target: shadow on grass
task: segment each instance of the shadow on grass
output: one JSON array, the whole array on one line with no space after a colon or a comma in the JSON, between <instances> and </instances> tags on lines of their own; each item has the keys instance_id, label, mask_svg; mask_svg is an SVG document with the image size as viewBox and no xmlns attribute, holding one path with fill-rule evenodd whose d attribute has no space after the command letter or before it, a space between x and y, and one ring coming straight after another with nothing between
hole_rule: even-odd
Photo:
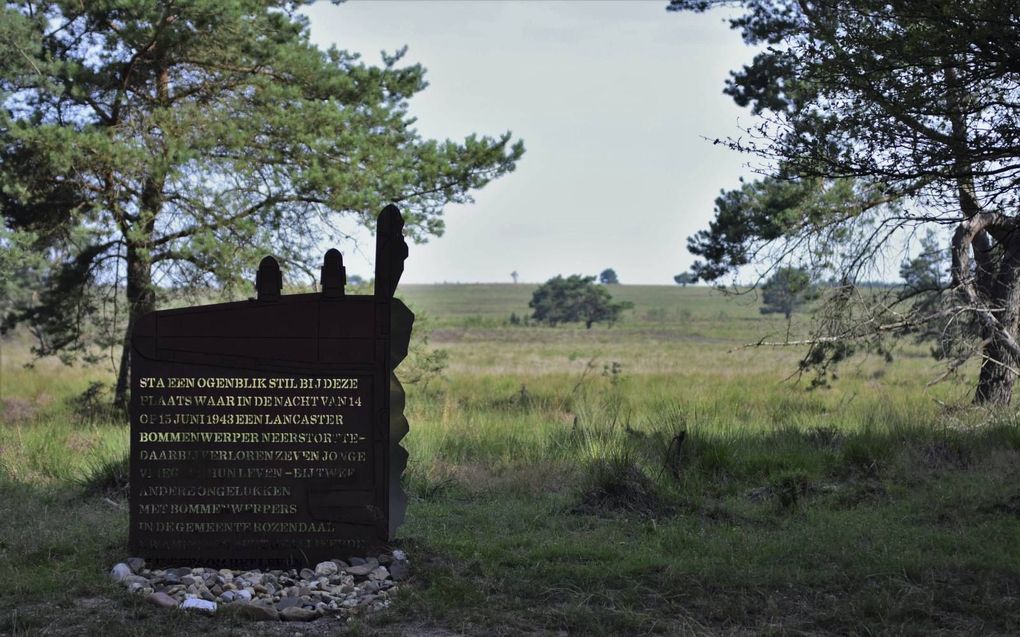
<instances>
[{"instance_id":1,"label":"shadow on grass","mask_svg":"<svg viewBox=\"0 0 1020 637\"><path fill-rule=\"evenodd\" d=\"M787 428L756 432L707 432L688 421L660 428L634 426L625 419L583 420L549 444L549 462L562 464L572 486L552 485L546 492L527 497L494 487L484 490L449 480L445 488L412 502L405 541L419 557L416 586L400 602L404 612L440 625L464 627L468 633L495 634L561 630L573 634L611 635L644 633L711 634L1015 634L1020 632L1020 608L1015 603L1020 583L1020 554L1014 548L1020 533L1020 434L1014 420L1005 418L974 427L888 425L839 430Z\"/></svg>"},{"instance_id":2,"label":"shadow on grass","mask_svg":"<svg viewBox=\"0 0 1020 637\"><path fill-rule=\"evenodd\" d=\"M1020 464L1020 425L1012 418L996 419L980 426L958 427L896 423L887 427L868 426L846 430L827 428L779 428L761 431L702 429L695 423L674 415L665 426L636 426L614 417L583 420L554 440L549 451L561 461L580 470L581 500L590 501L601 493L619 494L619 507L607 501L608 508L626 509L657 499L663 502L662 513L669 512L669 498L688 503L741 495L755 501L776 501L783 508L794 509L808 499L819 498L851 505L886 494L885 484L909 486L934 480L947 473L962 472L973 482L1008 484Z\"/></svg>"},{"instance_id":3,"label":"shadow on grass","mask_svg":"<svg viewBox=\"0 0 1020 637\"><path fill-rule=\"evenodd\" d=\"M476 466L467 485L455 474L417 487L398 543L412 556L413 579L391 610L349 630L369 634L639 634L1017 634L1020 630L1016 593L1020 586L1020 555L1014 550L1020 533L1020 436L1011 420L973 428L889 426L833 431L819 429L721 433L699 430L695 422L672 420L662 427L640 426L623 418L602 422L591 415L548 444L545 462L489 467L499 479L487 479ZM269 634L284 627L252 626L162 612L120 592L105 576L111 564L125 557L127 517L119 492L125 465L116 462L97 469L83 485L47 488L0 480L0 634ZM529 485L536 474L563 480L542 490L518 490L513 473Z\"/></svg>"}]
</instances>

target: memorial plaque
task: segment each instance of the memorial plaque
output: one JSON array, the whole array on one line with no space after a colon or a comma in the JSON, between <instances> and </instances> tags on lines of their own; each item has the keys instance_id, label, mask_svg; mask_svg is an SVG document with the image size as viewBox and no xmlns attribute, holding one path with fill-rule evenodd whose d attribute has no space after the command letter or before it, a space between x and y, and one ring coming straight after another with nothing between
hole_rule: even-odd
<instances>
[{"instance_id":1,"label":"memorial plaque","mask_svg":"<svg viewBox=\"0 0 1020 637\"><path fill-rule=\"evenodd\" d=\"M380 215L377 233L375 294L368 296L346 296L342 255L331 249L324 258L320 293L281 295L282 280L278 264L269 256L260 265L256 281L257 297L247 301L160 311L144 316L132 330L130 545L135 553L153 562L251 567L311 565L330 558L362 554L385 546L403 519L406 500L399 486L407 455L398 443L408 430L403 413L403 391L392 371L406 354L414 315L393 295L407 254L399 211L390 205Z\"/></svg>"}]
</instances>

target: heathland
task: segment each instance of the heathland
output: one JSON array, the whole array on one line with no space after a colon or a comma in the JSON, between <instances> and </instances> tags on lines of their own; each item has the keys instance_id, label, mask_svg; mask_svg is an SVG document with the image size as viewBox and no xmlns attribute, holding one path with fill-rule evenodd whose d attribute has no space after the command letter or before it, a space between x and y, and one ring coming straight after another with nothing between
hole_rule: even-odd
<instances>
[{"instance_id":1,"label":"heathland","mask_svg":"<svg viewBox=\"0 0 1020 637\"><path fill-rule=\"evenodd\" d=\"M704 287L610 286L614 298L635 303L617 325L543 327L525 322L532 285L403 285L398 293L421 316L419 336L428 334L428 348L448 352L448 366L440 375L423 367L397 370L418 377L408 388L409 511L398 542L414 565L414 578L391 609L344 627L352 634L606 634L1015 634L1020 632L1020 427L1015 414L971 407L974 368L933 384L943 371L926 344L902 341L885 357L849 359L827 386L810 389L810 376L796 374L803 349L746 345L805 333L810 308L792 319L760 315L754 294L726 295ZM122 417L107 408L110 369L39 361L29 368L28 336L16 333L3 341L0 426L0 634L276 634L281 628L165 613L126 596L104 574L126 551L126 505L123 487L129 430ZM302 627L303 634L341 630L336 624Z\"/></svg>"}]
</instances>

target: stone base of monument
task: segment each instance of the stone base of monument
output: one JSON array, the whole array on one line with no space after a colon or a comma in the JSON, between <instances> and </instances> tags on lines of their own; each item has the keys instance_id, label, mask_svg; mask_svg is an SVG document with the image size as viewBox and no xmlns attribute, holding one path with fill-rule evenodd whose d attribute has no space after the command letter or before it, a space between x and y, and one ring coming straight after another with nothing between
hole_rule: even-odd
<instances>
[{"instance_id":1,"label":"stone base of monument","mask_svg":"<svg viewBox=\"0 0 1020 637\"><path fill-rule=\"evenodd\" d=\"M409 578L409 561L402 550L377 556L320 562L315 568L280 570L239 570L192 567L149 569L142 558L130 558L112 567L110 576L130 593L142 595L153 605L209 614L226 613L253 620L311 621L323 617L345 618L386 608L401 582Z\"/></svg>"}]
</instances>

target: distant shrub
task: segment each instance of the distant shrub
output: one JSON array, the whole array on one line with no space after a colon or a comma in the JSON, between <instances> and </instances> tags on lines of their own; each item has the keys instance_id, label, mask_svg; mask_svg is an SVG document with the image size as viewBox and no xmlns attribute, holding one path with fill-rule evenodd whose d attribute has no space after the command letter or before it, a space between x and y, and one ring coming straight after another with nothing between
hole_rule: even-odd
<instances>
[{"instance_id":1,"label":"distant shrub","mask_svg":"<svg viewBox=\"0 0 1020 637\"><path fill-rule=\"evenodd\" d=\"M818 287L814 283L811 273L805 269L796 267L785 267L777 269L772 277L761 286L762 298L762 306L759 311L763 314L782 313L788 321L796 309L819 296Z\"/></svg>"},{"instance_id":2,"label":"distant shrub","mask_svg":"<svg viewBox=\"0 0 1020 637\"><path fill-rule=\"evenodd\" d=\"M697 283L698 279L697 275L689 272L683 272L678 274L673 277L675 283L685 288L688 284L693 284Z\"/></svg>"},{"instance_id":3,"label":"distant shrub","mask_svg":"<svg viewBox=\"0 0 1020 637\"><path fill-rule=\"evenodd\" d=\"M531 325L529 316L525 315L519 315L515 312L512 312L508 319L508 324L512 326L527 326Z\"/></svg>"},{"instance_id":4,"label":"distant shrub","mask_svg":"<svg viewBox=\"0 0 1020 637\"><path fill-rule=\"evenodd\" d=\"M614 303L605 286L594 285L595 277L575 275L565 278L558 275L540 286L535 290L529 305L533 310L533 319L554 326L559 323L583 322L589 330L595 322L606 322L611 325L618 320L622 311L634 306L629 302Z\"/></svg>"},{"instance_id":5,"label":"distant shrub","mask_svg":"<svg viewBox=\"0 0 1020 637\"><path fill-rule=\"evenodd\" d=\"M606 285L610 285L619 284L618 276L614 269L610 268L607 268L600 273L599 278L599 282Z\"/></svg>"}]
</instances>

